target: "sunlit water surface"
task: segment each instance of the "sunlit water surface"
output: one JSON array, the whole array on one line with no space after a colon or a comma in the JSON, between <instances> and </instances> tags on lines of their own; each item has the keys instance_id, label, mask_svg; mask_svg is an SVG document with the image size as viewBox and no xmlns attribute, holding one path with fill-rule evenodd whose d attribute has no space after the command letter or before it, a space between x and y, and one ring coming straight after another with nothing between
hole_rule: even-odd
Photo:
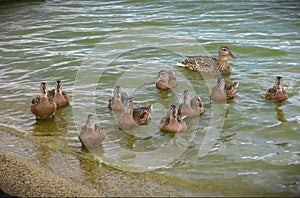
<instances>
[{"instance_id":1,"label":"sunlit water surface","mask_svg":"<svg viewBox=\"0 0 300 198\"><path fill-rule=\"evenodd\" d=\"M21 1L0 4L0 46L1 50L0 69L0 123L2 128L9 127L34 138L44 138L41 143L77 152L82 152L77 135L88 113L96 113L98 123L105 128L107 137L100 149L92 151L101 162L123 170L142 171L163 167L154 171L162 179L168 183L195 193L199 192L218 193L222 195L298 195L300 190L299 157L300 106L299 93L300 78L299 57L300 53L299 18L300 5L298 1L278 2L198 2L192 1L182 2L166 1L154 2L125 0L112 2L90 1ZM186 54L203 54L216 55L220 45L228 45L238 59L229 59L232 66L231 73L223 74L227 82L238 81L240 85L236 98L226 104L214 104L209 101L209 92L217 76L202 76L198 73L188 71L175 65ZM154 108L151 121L148 125L124 132L117 127L117 120L121 113L112 113L106 106L115 85L121 85L125 91L130 93L137 106L153 104ZM158 124L161 117L167 113L169 104L179 104L182 100L182 91L186 88L201 97L206 110L200 118L187 119L188 131L178 135L166 134L158 130ZM36 122L34 115L29 111L29 105L32 98L38 94L40 82L45 81L51 90L57 79L62 80L64 89L71 97L71 106L58 109L54 119ZM289 97L287 101L280 103L265 102L264 97L265 90L273 86L274 80L279 74L283 77ZM172 91L160 91L155 88L154 80L159 70L173 68L177 76L179 86ZM203 146L203 140L208 141L208 146Z\"/></svg>"}]
</instances>

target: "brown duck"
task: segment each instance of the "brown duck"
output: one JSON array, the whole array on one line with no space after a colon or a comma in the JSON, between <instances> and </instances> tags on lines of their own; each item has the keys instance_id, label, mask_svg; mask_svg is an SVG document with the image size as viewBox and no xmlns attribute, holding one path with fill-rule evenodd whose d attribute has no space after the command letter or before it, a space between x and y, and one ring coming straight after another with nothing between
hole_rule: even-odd
<instances>
[{"instance_id":1,"label":"brown duck","mask_svg":"<svg viewBox=\"0 0 300 198\"><path fill-rule=\"evenodd\" d=\"M124 109L123 115L120 118L118 122L120 128L124 129L128 129L138 125L135 120L133 116L133 110L134 104L132 99L129 99L127 104L125 108Z\"/></svg>"},{"instance_id":2,"label":"brown duck","mask_svg":"<svg viewBox=\"0 0 300 198\"><path fill-rule=\"evenodd\" d=\"M56 103L57 107L60 107L69 105L69 98L65 91L62 90L62 84L60 80L57 80L55 86L53 87L55 88L50 91L48 91L48 97L54 101Z\"/></svg>"},{"instance_id":3,"label":"brown duck","mask_svg":"<svg viewBox=\"0 0 300 198\"><path fill-rule=\"evenodd\" d=\"M206 73L211 72L222 72L229 71L230 69L230 64L227 60L227 56L229 56L235 59L236 59L236 56L230 51L229 47L225 46L223 46L219 48L218 54L218 58L209 56L187 56L187 58L183 61L178 63L177 65L180 66L186 67L186 68L194 71Z\"/></svg>"},{"instance_id":4,"label":"brown duck","mask_svg":"<svg viewBox=\"0 0 300 198\"><path fill-rule=\"evenodd\" d=\"M218 77L216 86L213 87L210 96L211 100L217 101L228 100L229 100L234 98L238 88L239 84L238 82L234 82L230 84L226 84L224 78L220 76L221 77Z\"/></svg>"},{"instance_id":5,"label":"brown duck","mask_svg":"<svg viewBox=\"0 0 300 198\"><path fill-rule=\"evenodd\" d=\"M124 112L122 116L119 120L119 124L120 128L124 129L128 129L138 125L144 125L148 123L148 119L149 121L151 118L152 105L150 105L143 107L134 108L134 103L132 99L130 98L128 101L127 105L124 110Z\"/></svg>"},{"instance_id":6,"label":"brown duck","mask_svg":"<svg viewBox=\"0 0 300 198\"><path fill-rule=\"evenodd\" d=\"M171 89L177 86L177 82L175 74L173 70L163 70L159 71L155 82L158 89L164 90Z\"/></svg>"},{"instance_id":7,"label":"brown duck","mask_svg":"<svg viewBox=\"0 0 300 198\"><path fill-rule=\"evenodd\" d=\"M161 120L159 125L159 129L162 131L167 132L182 132L186 130L187 128L186 124L183 119L187 116L182 116L178 114L177 110L175 105L171 105L169 111L168 115L164 116Z\"/></svg>"},{"instance_id":8,"label":"brown duck","mask_svg":"<svg viewBox=\"0 0 300 198\"><path fill-rule=\"evenodd\" d=\"M108 101L108 107L112 110L120 111L124 109L125 105L126 106L129 99L129 97L128 93L122 91L120 86L115 86L113 93L113 97Z\"/></svg>"},{"instance_id":9,"label":"brown duck","mask_svg":"<svg viewBox=\"0 0 300 198\"><path fill-rule=\"evenodd\" d=\"M184 90L183 95L183 103L181 103L178 109L178 114L182 115L186 115L188 117L192 117L201 115L204 111L204 107L201 98L198 96L194 96L191 98L188 90Z\"/></svg>"},{"instance_id":10,"label":"brown duck","mask_svg":"<svg viewBox=\"0 0 300 198\"><path fill-rule=\"evenodd\" d=\"M57 106L55 102L51 100L49 100L47 96L48 88L46 83L44 82L42 82L40 86L40 95L33 99L32 100L30 106L30 111L35 115L37 120L40 119L44 119L50 117L54 117Z\"/></svg>"},{"instance_id":11,"label":"brown duck","mask_svg":"<svg viewBox=\"0 0 300 198\"><path fill-rule=\"evenodd\" d=\"M89 114L86 122L82 128L78 136L79 139L82 144L85 148L89 149L97 147L101 145L103 140L105 139L105 135L103 127L99 126L100 125L95 124L95 116L91 114Z\"/></svg>"},{"instance_id":12,"label":"brown duck","mask_svg":"<svg viewBox=\"0 0 300 198\"><path fill-rule=\"evenodd\" d=\"M288 96L286 92L283 87L283 80L281 76L277 76L275 80L275 85L267 91L265 95L265 99L276 102L279 102L284 101L288 99Z\"/></svg>"}]
</instances>

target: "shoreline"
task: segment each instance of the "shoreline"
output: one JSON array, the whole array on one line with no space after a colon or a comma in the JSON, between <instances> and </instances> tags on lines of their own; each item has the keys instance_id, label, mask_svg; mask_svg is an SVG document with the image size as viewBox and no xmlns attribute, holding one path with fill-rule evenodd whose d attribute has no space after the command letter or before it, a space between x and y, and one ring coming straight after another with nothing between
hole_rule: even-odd
<instances>
[{"instance_id":1,"label":"shoreline","mask_svg":"<svg viewBox=\"0 0 300 198\"><path fill-rule=\"evenodd\" d=\"M178 197L208 195L207 193L192 192L187 189L180 188L168 183L165 179L160 178L160 175L151 172L139 173L135 173L119 170L100 163L88 153L74 153L68 149L66 151L61 148L49 147L40 139L37 141L28 136L8 128L0 127L0 138L2 142L0 146L0 158L1 162L0 167L0 188L6 193L12 196L23 197L39 197L43 196L70 197L125 197L168 197L173 196Z\"/></svg>"},{"instance_id":2,"label":"shoreline","mask_svg":"<svg viewBox=\"0 0 300 198\"><path fill-rule=\"evenodd\" d=\"M0 150L0 159L1 163L0 168L0 182L1 180L0 186L2 190L6 193L11 196L24 197L41 197L39 196L48 197L52 196L59 197L98 197L100 196L97 191L90 189L86 186L77 184L65 178L60 177L47 170L43 168L38 167L33 163L25 160L13 154Z\"/></svg>"}]
</instances>

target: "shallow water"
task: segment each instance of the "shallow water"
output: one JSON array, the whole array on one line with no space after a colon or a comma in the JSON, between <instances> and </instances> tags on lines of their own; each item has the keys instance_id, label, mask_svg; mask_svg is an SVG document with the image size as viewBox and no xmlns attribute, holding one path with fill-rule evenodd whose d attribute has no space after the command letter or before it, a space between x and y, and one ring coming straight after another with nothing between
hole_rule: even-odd
<instances>
[{"instance_id":1,"label":"shallow water","mask_svg":"<svg viewBox=\"0 0 300 198\"><path fill-rule=\"evenodd\" d=\"M300 41L299 34L300 21L299 14L300 5L298 1L260 3L256 2L180 2L162 1L158 3L123 0L111 2L85 1L32 1L1 3L0 14L0 42L1 54L0 91L1 125L12 128L33 138L41 139L41 143L74 152L81 152L81 145L77 137L80 128L84 123L88 113L97 113L97 121L105 128L107 137L102 148L91 151L102 163L124 170L133 171L144 171L153 170L165 182L192 192L219 193L223 195L299 195L300 130L299 99L300 72L299 65ZM240 85L236 98L226 104L217 104L209 102L209 91L215 82L217 75L204 75L188 71L175 65L184 55L197 54L216 55L218 48L222 45L228 45L238 59L229 59L233 71L223 75L227 82L238 81ZM120 130L116 123L120 113L113 113L106 107L115 85L121 85L125 91L129 92L137 105L153 104L154 108L151 121L148 125L125 131ZM193 93L201 96L206 110L202 117L187 120L188 132L174 135L160 132L157 127L160 118L165 115L170 104L179 104L182 100L182 90L187 88ZM71 106L58 109L55 119L37 122L29 110L30 101L38 92L40 82L45 81L51 89L57 79L62 80L64 89L71 98ZM264 97L265 90L273 86L276 75L282 75L290 99L282 103L265 102ZM174 68L179 84L173 91L159 91L155 88L154 81L159 69Z\"/></svg>"}]
</instances>

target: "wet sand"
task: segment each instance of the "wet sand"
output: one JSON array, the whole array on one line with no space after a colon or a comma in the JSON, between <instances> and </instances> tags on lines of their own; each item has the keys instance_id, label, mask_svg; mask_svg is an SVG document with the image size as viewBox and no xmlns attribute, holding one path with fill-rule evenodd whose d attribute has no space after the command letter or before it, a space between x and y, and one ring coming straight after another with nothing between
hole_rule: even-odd
<instances>
[{"instance_id":1,"label":"wet sand","mask_svg":"<svg viewBox=\"0 0 300 198\"><path fill-rule=\"evenodd\" d=\"M10 195L14 196L23 197L47 197L51 196L58 197L90 197L101 196L94 190L90 189L83 185L79 185L65 178L60 177L43 168L39 168L34 164L7 152L0 151L0 185L2 190Z\"/></svg>"},{"instance_id":2,"label":"wet sand","mask_svg":"<svg viewBox=\"0 0 300 198\"><path fill-rule=\"evenodd\" d=\"M0 148L0 186L3 191L13 196L24 197L47 197L51 196L60 197L85 197L89 196L96 197L108 197L125 196L134 197L138 196L149 197L167 197L174 196L178 197L189 196L204 196L208 194L191 193L191 192L166 183L166 178L159 179L159 175L150 172L140 173L132 173L115 169L102 164L87 153L82 152L66 151L62 147L56 148L51 148L44 144L42 138L38 141L34 140L29 136L13 131L0 128L0 137L1 141Z\"/></svg>"}]
</instances>

